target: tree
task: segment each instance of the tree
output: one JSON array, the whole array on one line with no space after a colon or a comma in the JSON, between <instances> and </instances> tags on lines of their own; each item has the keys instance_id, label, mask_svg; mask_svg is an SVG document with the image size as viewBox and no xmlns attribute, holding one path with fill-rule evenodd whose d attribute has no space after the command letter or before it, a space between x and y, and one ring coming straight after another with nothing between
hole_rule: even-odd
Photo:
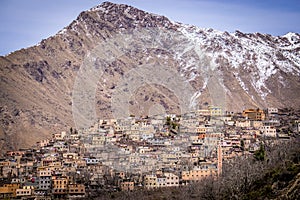
<instances>
[{"instance_id":1,"label":"tree","mask_svg":"<svg viewBox=\"0 0 300 200\"><path fill-rule=\"evenodd\" d=\"M241 145L241 149L244 150L245 145L244 140L241 140L240 145Z\"/></svg>"},{"instance_id":2,"label":"tree","mask_svg":"<svg viewBox=\"0 0 300 200\"><path fill-rule=\"evenodd\" d=\"M263 144L261 144L260 147L260 149L254 152L254 158L259 161L264 161L265 159L265 150Z\"/></svg>"},{"instance_id":3,"label":"tree","mask_svg":"<svg viewBox=\"0 0 300 200\"><path fill-rule=\"evenodd\" d=\"M178 127L178 124L174 122L172 124L172 128L175 129Z\"/></svg>"},{"instance_id":4,"label":"tree","mask_svg":"<svg viewBox=\"0 0 300 200\"><path fill-rule=\"evenodd\" d=\"M171 125L171 117L167 116L166 119L166 125Z\"/></svg>"}]
</instances>

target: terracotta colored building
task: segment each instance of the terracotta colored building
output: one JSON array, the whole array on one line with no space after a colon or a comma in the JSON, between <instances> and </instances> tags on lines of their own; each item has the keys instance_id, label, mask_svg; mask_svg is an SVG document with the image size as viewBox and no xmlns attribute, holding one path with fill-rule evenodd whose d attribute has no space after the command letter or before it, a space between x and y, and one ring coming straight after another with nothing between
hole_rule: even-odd
<instances>
[{"instance_id":1,"label":"terracotta colored building","mask_svg":"<svg viewBox=\"0 0 300 200\"><path fill-rule=\"evenodd\" d=\"M257 120L262 121L260 120L265 120L265 115L264 111L258 108L259 109L247 109L243 111L243 116L251 120Z\"/></svg>"}]
</instances>

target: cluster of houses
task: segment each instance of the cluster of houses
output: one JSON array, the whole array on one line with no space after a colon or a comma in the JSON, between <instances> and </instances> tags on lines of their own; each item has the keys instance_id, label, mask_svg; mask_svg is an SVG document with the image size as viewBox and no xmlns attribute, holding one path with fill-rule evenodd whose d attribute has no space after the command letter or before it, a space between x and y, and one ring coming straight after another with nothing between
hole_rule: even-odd
<instances>
[{"instance_id":1,"label":"cluster of houses","mask_svg":"<svg viewBox=\"0 0 300 200\"><path fill-rule=\"evenodd\" d=\"M176 115L145 117L131 117L124 119L118 119L100 120L88 129L67 131L55 134L50 138L39 142L32 148L8 152L0 161L0 198L40 199L67 198L75 198L86 197L100 192L122 190L128 191L140 188L172 187L183 185L209 177L218 177L222 172L222 162L235 157L254 153L260 147L262 140L266 138L277 139L289 139L292 133L300 132L299 120L292 118L296 129L291 129L287 122L290 117L289 113L282 112L275 108L269 108L265 110L257 109L249 109L239 113L223 112L220 107L211 106L206 109L180 115Z\"/></svg>"}]
</instances>

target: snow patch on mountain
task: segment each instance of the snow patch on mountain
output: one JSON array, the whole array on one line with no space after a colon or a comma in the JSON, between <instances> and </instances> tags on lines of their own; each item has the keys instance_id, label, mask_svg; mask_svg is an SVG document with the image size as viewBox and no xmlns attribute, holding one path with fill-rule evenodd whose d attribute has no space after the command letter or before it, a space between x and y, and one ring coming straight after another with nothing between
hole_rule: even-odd
<instances>
[{"instance_id":1,"label":"snow patch on mountain","mask_svg":"<svg viewBox=\"0 0 300 200\"><path fill-rule=\"evenodd\" d=\"M192 108L196 108L197 103L197 99L199 98L203 91L207 86L208 82L208 76L206 79L205 77L202 88L194 93L191 98L189 107Z\"/></svg>"},{"instance_id":2,"label":"snow patch on mountain","mask_svg":"<svg viewBox=\"0 0 300 200\"><path fill-rule=\"evenodd\" d=\"M237 72L234 72L235 77L238 81L240 85L243 89L245 91L248 93L249 90L248 89L243 81L242 81Z\"/></svg>"},{"instance_id":3,"label":"snow patch on mountain","mask_svg":"<svg viewBox=\"0 0 300 200\"><path fill-rule=\"evenodd\" d=\"M179 27L179 31L197 46L201 47L201 51L205 52L210 57L217 67L223 67L215 61L220 57L228 60L229 64L228 67L235 72L236 77L243 90L248 93L249 89L238 75L239 69L245 69L249 71L248 77L250 77L252 85L256 92L264 99L271 91L266 84L269 78L274 75L280 70L286 73L294 73L300 75L300 57L290 51L299 51L300 43L300 39L299 34L293 33L289 33L281 37L276 37L265 34L261 34L257 33L253 34L245 34L238 31L234 33L223 32L211 29L200 28L193 26L176 23ZM191 58L182 69L190 69L190 67L195 61ZM286 38L288 43L282 46L283 43L282 38ZM273 41L281 41L277 43Z\"/></svg>"}]
</instances>

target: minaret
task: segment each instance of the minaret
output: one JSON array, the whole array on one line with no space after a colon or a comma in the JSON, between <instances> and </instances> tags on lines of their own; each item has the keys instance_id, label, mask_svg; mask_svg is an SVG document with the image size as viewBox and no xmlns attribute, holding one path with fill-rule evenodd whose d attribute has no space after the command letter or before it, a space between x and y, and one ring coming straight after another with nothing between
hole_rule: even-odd
<instances>
[{"instance_id":1,"label":"minaret","mask_svg":"<svg viewBox=\"0 0 300 200\"><path fill-rule=\"evenodd\" d=\"M218 173L218 177L221 175L222 171L222 151L221 142L219 142L217 152L218 159L217 163L218 161L217 167Z\"/></svg>"}]
</instances>

